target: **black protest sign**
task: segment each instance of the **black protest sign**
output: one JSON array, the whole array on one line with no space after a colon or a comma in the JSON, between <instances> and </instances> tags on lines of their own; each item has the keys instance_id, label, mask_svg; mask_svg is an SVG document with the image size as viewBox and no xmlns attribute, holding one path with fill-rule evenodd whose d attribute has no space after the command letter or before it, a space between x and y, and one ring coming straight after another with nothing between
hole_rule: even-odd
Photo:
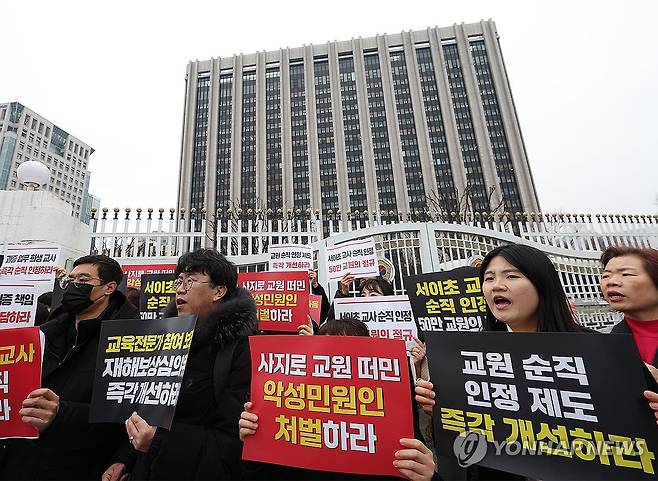
<instances>
[{"instance_id":1,"label":"black protest sign","mask_svg":"<svg viewBox=\"0 0 658 481\"><path fill-rule=\"evenodd\" d=\"M471 267L464 267L446 271L404 277L404 284L416 320L422 332L441 331L459 331L480 330L486 310L486 303L482 293L478 269Z\"/></svg>"},{"instance_id":2,"label":"black protest sign","mask_svg":"<svg viewBox=\"0 0 658 481\"><path fill-rule=\"evenodd\" d=\"M658 441L655 419L643 395L647 386L644 369L631 336L578 333L444 332L426 334L431 377L437 395L433 418L435 445L439 453L456 456L462 466L476 464L541 480L564 479L638 480L655 478L655 457Z\"/></svg>"},{"instance_id":3,"label":"black protest sign","mask_svg":"<svg viewBox=\"0 0 658 481\"><path fill-rule=\"evenodd\" d=\"M153 320L148 322L136 320L106 321L102 323L89 422L124 422L135 410L152 426L159 426L169 429L173 418L196 322L196 316L188 316Z\"/></svg>"},{"instance_id":4,"label":"black protest sign","mask_svg":"<svg viewBox=\"0 0 658 481\"><path fill-rule=\"evenodd\" d=\"M141 286L139 303L140 315L142 320L149 320L162 318L162 313L174 298L176 290L174 286L175 277L173 273L160 273L158 274L143 274L141 277Z\"/></svg>"}]
</instances>

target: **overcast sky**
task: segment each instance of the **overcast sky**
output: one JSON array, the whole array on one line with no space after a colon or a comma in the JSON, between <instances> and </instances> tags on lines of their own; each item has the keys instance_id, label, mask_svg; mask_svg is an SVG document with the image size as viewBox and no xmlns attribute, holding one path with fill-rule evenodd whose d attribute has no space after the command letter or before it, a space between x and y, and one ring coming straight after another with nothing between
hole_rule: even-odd
<instances>
[{"instance_id":1,"label":"overcast sky","mask_svg":"<svg viewBox=\"0 0 658 481\"><path fill-rule=\"evenodd\" d=\"M232 2L224 1L149 2L19 1L0 3L0 101L19 101L96 149L90 160L91 193L101 197L103 207L170 207L176 204L186 66L187 61L331 41L491 19L496 22L513 94L542 210L574 212L656 213L658 189L658 43L655 23L658 16L658 1L464 1L365 1L361 0Z\"/></svg>"}]
</instances>

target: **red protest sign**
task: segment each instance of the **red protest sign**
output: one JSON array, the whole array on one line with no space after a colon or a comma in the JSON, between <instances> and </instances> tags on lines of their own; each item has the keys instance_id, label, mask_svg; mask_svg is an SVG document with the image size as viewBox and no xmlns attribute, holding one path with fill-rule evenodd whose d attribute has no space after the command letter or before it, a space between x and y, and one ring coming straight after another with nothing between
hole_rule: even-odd
<instances>
[{"instance_id":1,"label":"red protest sign","mask_svg":"<svg viewBox=\"0 0 658 481\"><path fill-rule=\"evenodd\" d=\"M176 266L176 262L171 263L147 264L132 264L122 263L121 265L122 271L126 279L126 287L140 289L141 287L141 275L148 274L174 273Z\"/></svg>"},{"instance_id":2,"label":"red protest sign","mask_svg":"<svg viewBox=\"0 0 658 481\"><path fill-rule=\"evenodd\" d=\"M299 325L307 323L309 291L307 271L293 271L291 272L273 272L239 273L238 278L238 284L250 291L256 303L258 309L259 329L269 331L296 332Z\"/></svg>"},{"instance_id":3,"label":"red protest sign","mask_svg":"<svg viewBox=\"0 0 658 481\"><path fill-rule=\"evenodd\" d=\"M38 437L38 430L23 422L19 413L23 402L31 391L40 388L41 376L41 352L40 331L39 327L28 327L3 330L0 342L0 438L8 438L19 437L34 438Z\"/></svg>"},{"instance_id":4,"label":"red protest sign","mask_svg":"<svg viewBox=\"0 0 658 481\"><path fill-rule=\"evenodd\" d=\"M401 475L393 465L400 438L413 438L411 393L404 341L355 337L315 336L302 339L291 336L256 336L250 338L252 365L251 399L254 413L258 415L258 431L244 441L243 459L325 471L380 475Z\"/></svg>"},{"instance_id":5,"label":"red protest sign","mask_svg":"<svg viewBox=\"0 0 658 481\"><path fill-rule=\"evenodd\" d=\"M322 296L319 295L309 294L309 314L312 320L319 324L321 315Z\"/></svg>"}]
</instances>

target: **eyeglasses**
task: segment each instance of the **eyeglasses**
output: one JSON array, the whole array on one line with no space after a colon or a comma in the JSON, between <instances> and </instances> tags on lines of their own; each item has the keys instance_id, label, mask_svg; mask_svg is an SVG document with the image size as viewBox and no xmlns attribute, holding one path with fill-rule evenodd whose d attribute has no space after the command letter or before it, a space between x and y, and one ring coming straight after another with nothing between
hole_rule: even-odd
<instances>
[{"instance_id":1,"label":"eyeglasses","mask_svg":"<svg viewBox=\"0 0 658 481\"><path fill-rule=\"evenodd\" d=\"M181 279L183 278L178 278L174 280L174 285L175 289L179 289L182 286L185 291L189 291L192 287L194 283L205 284L211 284L211 281L199 281L191 278Z\"/></svg>"},{"instance_id":2,"label":"eyeglasses","mask_svg":"<svg viewBox=\"0 0 658 481\"><path fill-rule=\"evenodd\" d=\"M66 277L59 280L60 287L65 290L70 284L74 284L75 287L78 288L82 285L89 284L90 281L95 280L101 281L101 286L103 280L97 277L80 276L76 278Z\"/></svg>"}]
</instances>

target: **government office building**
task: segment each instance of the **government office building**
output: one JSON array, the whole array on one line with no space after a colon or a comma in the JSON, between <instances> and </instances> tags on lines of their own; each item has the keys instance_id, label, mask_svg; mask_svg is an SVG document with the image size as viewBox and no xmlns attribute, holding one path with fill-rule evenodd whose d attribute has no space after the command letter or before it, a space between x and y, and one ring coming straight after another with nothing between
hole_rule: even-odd
<instances>
[{"instance_id":1,"label":"government office building","mask_svg":"<svg viewBox=\"0 0 658 481\"><path fill-rule=\"evenodd\" d=\"M187 67L183 133L177 206L188 211L242 209L321 211L323 215L333 212L408 212L470 210L538 211L539 205L502 56L495 24L492 20L387 35L190 62Z\"/></svg>"}]
</instances>

